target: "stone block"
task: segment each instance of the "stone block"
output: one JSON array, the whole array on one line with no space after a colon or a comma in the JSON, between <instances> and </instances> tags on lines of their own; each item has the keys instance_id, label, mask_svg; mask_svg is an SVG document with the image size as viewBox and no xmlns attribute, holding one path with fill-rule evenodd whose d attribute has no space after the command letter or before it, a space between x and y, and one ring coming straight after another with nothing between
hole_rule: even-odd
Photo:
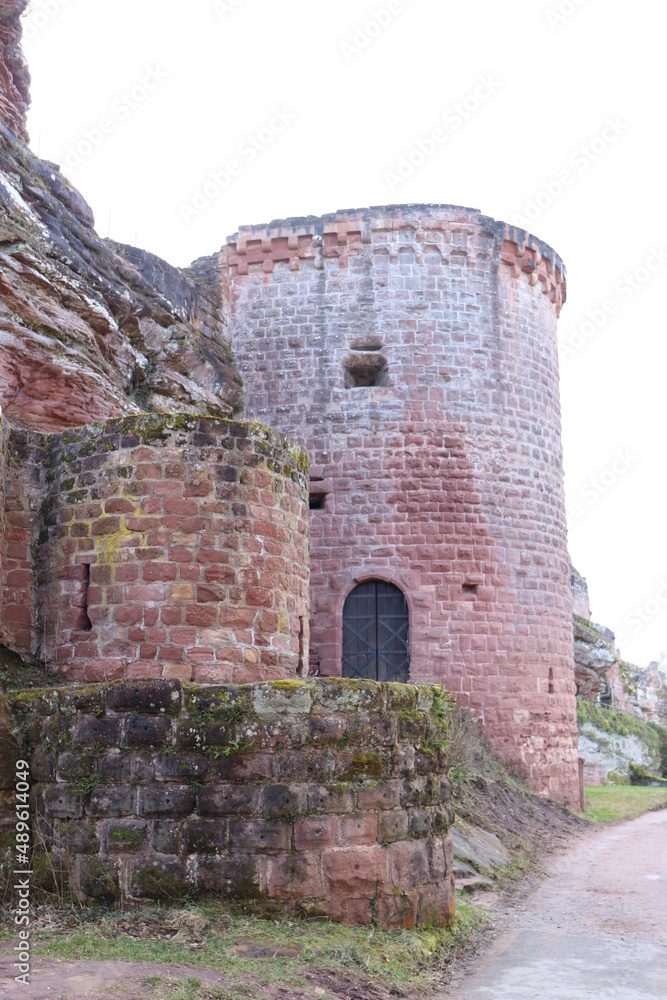
<instances>
[{"instance_id":1,"label":"stone block","mask_svg":"<svg viewBox=\"0 0 667 1000\"><path fill-rule=\"evenodd\" d=\"M291 823L307 811L307 791L304 786L296 785L267 785L264 789L262 801L262 812L265 819L288 819Z\"/></svg>"},{"instance_id":2,"label":"stone block","mask_svg":"<svg viewBox=\"0 0 667 1000\"><path fill-rule=\"evenodd\" d=\"M429 870L427 846L424 841L408 841L394 843L390 847L391 872L393 883L402 889L409 890L421 886L428 882L429 876Z\"/></svg>"},{"instance_id":3,"label":"stone block","mask_svg":"<svg viewBox=\"0 0 667 1000\"><path fill-rule=\"evenodd\" d=\"M131 715L126 718L125 723L124 742L127 747L146 749L163 746L171 731L171 720L162 716L146 715Z\"/></svg>"},{"instance_id":4,"label":"stone block","mask_svg":"<svg viewBox=\"0 0 667 1000\"><path fill-rule=\"evenodd\" d=\"M149 817L179 817L187 815L194 811L196 802L196 794L194 789L188 786L181 786L169 783L158 783L150 785L143 786L138 789L138 815Z\"/></svg>"},{"instance_id":5,"label":"stone block","mask_svg":"<svg viewBox=\"0 0 667 1000\"><path fill-rule=\"evenodd\" d=\"M81 751L61 753L57 760L56 771L58 780L64 782L75 782L95 776L97 772L97 761L94 755Z\"/></svg>"},{"instance_id":6,"label":"stone block","mask_svg":"<svg viewBox=\"0 0 667 1000\"><path fill-rule=\"evenodd\" d=\"M338 785L309 785L307 789L308 799L308 814L322 813L327 814L334 814L353 813L355 805L354 792L349 788L342 787Z\"/></svg>"},{"instance_id":7,"label":"stone block","mask_svg":"<svg viewBox=\"0 0 667 1000\"><path fill-rule=\"evenodd\" d=\"M378 818L376 813L367 813L338 817L338 846L370 845L375 844L378 838Z\"/></svg>"},{"instance_id":8,"label":"stone block","mask_svg":"<svg viewBox=\"0 0 667 1000\"><path fill-rule=\"evenodd\" d=\"M55 762L53 753L48 748L38 747L33 750L31 761L31 776L34 781L41 782L47 782L52 780L55 776ZM2 782L0 783L1 788Z\"/></svg>"},{"instance_id":9,"label":"stone block","mask_svg":"<svg viewBox=\"0 0 667 1000\"><path fill-rule=\"evenodd\" d=\"M151 842L154 850L159 854L172 855L178 854L179 846L179 825L173 820L166 820L162 821L156 820L153 823L152 838Z\"/></svg>"},{"instance_id":10,"label":"stone block","mask_svg":"<svg viewBox=\"0 0 667 1000\"><path fill-rule=\"evenodd\" d=\"M98 853L100 849L100 841L95 824L88 820L70 820L55 822L53 841L55 847L62 849L68 856L77 855L93 855Z\"/></svg>"},{"instance_id":11,"label":"stone block","mask_svg":"<svg viewBox=\"0 0 667 1000\"><path fill-rule=\"evenodd\" d=\"M62 819L79 819L83 814L83 795L73 786L60 784L47 786L43 791L43 803L47 817Z\"/></svg>"},{"instance_id":12,"label":"stone block","mask_svg":"<svg viewBox=\"0 0 667 1000\"><path fill-rule=\"evenodd\" d=\"M312 709L313 698L310 686L306 681L293 680L284 682L280 681L269 684L258 685L254 690L253 697L253 707L258 716L269 715L292 714L308 715Z\"/></svg>"},{"instance_id":13,"label":"stone block","mask_svg":"<svg viewBox=\"0 0 667 1000\"><path fill-rule=\"evenodd\" d=\"M82 715L76 720L75 731L76 739L80 741L86 746L96 743L105 746L120 746L122 720L117 717L99 717L92 715Z\"/></svg>"},{"instance_id":14,"label":"stone block","mask_svg":"<svg viewBox=\"0 0 667 1000\"><path fill-rule=\"evenodd\" d=\"M175 901L182 899L186 891L186 875L184 862L180 860L166 860L155 858L138 857L129 867L129 883L131 896L138 899L161 899Z\"/></svg>"},{"instance_id":15,"label":"stone block","mask_svg":"<svg viewBox=\"0 0 667 1000\"><path fill-rule=\"evenodd\" d=\"M430 812L426 809L411 809L409 812L409 834L412 839L425 839L430 836L432 827L432 817Z\"/></svg>"},{"instance_id":16,"label":"stone block","mask_svg":"<svg viewBox=\"0 0 667 1000\"><path fill-rule=\"evenodd\" d=\"M305 747L300 750L283 752L280 756L280 766L276 770L277 774L284 780L303 783L321 783L326 784L334 780L336 765L336 755L333 750L325 748L315 748Z\"/></svg>"},{"instance_id":17,"label":"stone block","mask_svg":"<svg viewBox=\"0 0 667 1000\"><path fill-rule=\"evenodd\" d=\"M384 810L392 810L399 807L401 796L401 784L397 781L388 781L382 783L359 787L357 794L357 803L360 811Z\"/></svg>"},{"instance_id":18,"label":"stone block","mask_svg":"<svg viewBox=\"0 0 667 1000\"><path fill-rule=\"evenodd\" d=\"M318 685L316 696L318 702L325 711L354 713L362 711L380 715L385 711L385 699L384 686L369 681L353 680L338 678L323 678Z\"/></svg>"},{"instance_id":19,"label":"stone block","mask_svg":"<svg viewBox=\"0 0 667 1000\"><path fill-rule=\"evenodd\" d=\"M221 785L205 785L200 791L199 811L202 816L250 816L258 813L260 806L262 790L260 786L225 784Z\"/></svg>"},{"instance_id":20,"label":"stone block","mask_svg":"<svg viewBox=\"0 0 667 1000\"><path fill-rule=\"evenodd\" d=\"M131 786L117 786L107 785L96 787L91 793L86 808L87 813L92 817L103 818L115 818L129 816L135 812L136 794L135 789Z\"/></svg>"},{"instance_id":21,"label":"stone block","mask_svg":"<svg viewBox=\"0 0 667 1000\"><path fill-rule=\"evenodd\" d=\"M74 688L65 688L59 691L59 702L62 710L94 714L104 711L104 688L99 685L88 685Z\"/></svg>"},{"instance_id":22,"label":"stone block","mask_svg":"<svg viewBox=\"0 0 667 1000\"><path fill-rule=\"evenodd\" d=\"M323 886L316 858L305 854L296 856L288 856L269 860L267 868L268 880L268 895L281 900L302 900L314 897L320 897L323 893Z\"/></svg>"},{"instance_id":23,"label":"stone block","mask_svg":"<svg viewBox=\"0 0 667 1000\"><path fill-rule=\"evenodd\" d=\"M399 810L385 811L379 814L378 819L378 841L382 844L387 844L402 840L407 840L409 836L409 820L407 811Z\"/></svg>"},{"instance_id":24,"label":"stone block","mask_svg":"<svg viewBox=\"0 0 667 1000\"><path fill-rule=\"evenodd\" d=\"M208 767L208 761L205 756L194 754L172 754L157 757L155 764L155 774L158 779L165 781L204 780Z\"/></svg>"},{"instance_id":25,"label":"stone block","mask_svg":"<svg viewBox=\"0 0 667 1000\"><path fill-rule=\"evenodd\" d=\"M223 900L242 904L261 897L260 880L257 860L249 856L241 855L233 858L201 859L199 865L198 886L202 891L219 892Z\"/></svg>"},{"instance_id":26,"label":"stone block","mask_svg":"<svg viewBox=\"0 0 667 1000\"><path fill-rule=\"evenodd\" d=\"M273 821L232 819L230 823L229 836L230 846L252 852L277 851L288 851L291 845L292 825L288 823Z\"/></svg>"},{"instance_id":27,"label":"stone block","mask_svg":"<svg viewBox=\"0 0 667 1000\"><path fill-rule=\"evenodd\" d=\"M347 730L347 717L342 714L312 714L308 720L308 742L314 745L336 744L345 738Z\"/></svg>"},{"instance_id":28,"label":"stone block","mask_svg":"<svg viewBox=\"0 0 667 1000\"><path fill-rule=\"evenodd\" d=\"M427 845L427 857L429 869L429 881L435 884L442 882L445 878L447 873L445 851L445 846L442 838L437 838L430 841Z\"/></svg>"},{"instance_id":29,"label":"stone block","mask_svg":"<svg viewBox=\"0 0 667 1000\"><path fill-rule=\"evenodd\" d=\"M306 817L296 821L294 831L296 851L320 851L326 848L334 848L336 841L336 816L321 816L319 817Z\"/></svg>"},{"instance_id":30,"label":"stone block","mask_svg":"<svg viewBox=\"0 0 667 1000\"><path fill-rule=\"evenodd\" d=\"M110 854L119 854L132 853L143 850L147 842L148 834L148 828L145 822L129 820L121 822L110 822L107 827L107 846Z\"/></svg>"},{"instance_id":31,"label":"stone block","mask_svg":"<svg viewBox=\"0 0 667 1000\"><path fill-rule=\"evenodd\" d=\"M114 712L135 712L141 715L157 715L180 708L181 702L180 684L176 681L156 679L147 681L117 681L110 685L107 694L107 708Z\"/></svg>"},{"instance_id":32,"label":"stone block","mask_svg":"<svg viewBox=\"0 0 667 1000\"><path fill-rule=\"evenodd\" d=\"M379 926L386 931L413 930L417 924L419 904L419 893L415 890L410 891L394 892L389 893L385 892L380 894L377 901L377 918Z\"/></svg>"},{"instance_id":33,"label":"stone block","mask_svg":"<svg viewBox=\"0 0 667 1000\"><path fill-rule=\"evenodd\" d=\"M223 819L204 819L196 817L190 817L183 825L180 838L181 850L186 854L200 854L219 853L227 848L228 842L227 822Z\"/></svg>"},{"instance_id":34,"label":"stone block","mask_svg":"<svg viewBox=\"0 0 667 1000\"><path fill-rule=\"evenodd\" d=\"M346 848L322 852L322 871L324 879L325 890L328 895L353 897L364 896L370 898L387 885L387 868L388 850L379 846Z\"/></svg>"}]
</instances>

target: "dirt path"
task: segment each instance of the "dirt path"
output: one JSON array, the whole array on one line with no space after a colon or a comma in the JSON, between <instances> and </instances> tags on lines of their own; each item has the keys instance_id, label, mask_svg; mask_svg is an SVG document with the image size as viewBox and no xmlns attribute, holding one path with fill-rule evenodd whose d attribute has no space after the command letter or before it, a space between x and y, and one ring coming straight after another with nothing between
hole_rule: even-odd
<instances>
[{"instance_id":1,"label":"dirt path","mask_svg":"<svg viewBox=\"0 0 667 1000\"><path fill-rule=\"evenodd\" d=\"M507 917L508 926L488 951L474 961L474 971L453 983L445 996L454 1000L648 1000L663 1000L667 994L667 812L663 810L585 837L554 862L547 880Z\"/></svg>"}]
</instances>

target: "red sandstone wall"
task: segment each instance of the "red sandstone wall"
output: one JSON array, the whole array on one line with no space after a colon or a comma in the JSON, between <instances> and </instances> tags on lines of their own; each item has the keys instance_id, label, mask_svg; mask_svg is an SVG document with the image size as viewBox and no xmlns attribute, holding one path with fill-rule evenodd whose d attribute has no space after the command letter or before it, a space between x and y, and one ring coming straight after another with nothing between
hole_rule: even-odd
<instances>
[{"instance_id":1,"label":"red sandstone wall","mask_svg":"<svg viewBox=\"0 0 667 1000\"><path fill-rule=\"evenodd\" d=\"M10 645L24 655L34 655L38 644L44 661L69 680L107 680L119 677L176 677L204 682L253 681L293 676L308 657L308 566L307 483L302 452L288 447L284 438L265 427L204 418L151 416L112 421L53 437L22 433L14 436L21 455L9 482L7 519L15 530L7 535L4 624Z\"/></svg>"},{"instance_id":2,"label":"red sandstone wall","mask_svg":"<svg viewBox=\"0 0 667 1000\"><path fill-rule=\"evenodd\" d=\"M538 789L570 803L579 801L570 594L561 459L556 320L564 294L563 265L547 247L471 210L432 206L370 210L241 230L221 255L233 345L246 384L248 413L271 422L307 446L311 457L312 488L328 493L325 509L312 512L312 665L326 675L341 671L343 601L356 583L369 578L392 580L405 591L411 614L411 679L443 682L475 710L495 748L512 760ZM387 366L379 387L345 388L345 366L364 358L383 358Z\"/></svg>"},{"instance_id":3,"label":"red sandstone wall","mask_svg":"<svg viewBox=\"0 0 667 1000\"><path fill-rule=\"evenodd\" d=\"M29 661L36 656L40 645L40 624L38 618L36 560L40 535L41 513L44 500L44 483L47 455L44 439L21 431L16 432L6 423L6 452L4 510L5 529L0 562L2 566L2 607L0 611L0 629L2 643Z\"/></svg>"}]
</instances>

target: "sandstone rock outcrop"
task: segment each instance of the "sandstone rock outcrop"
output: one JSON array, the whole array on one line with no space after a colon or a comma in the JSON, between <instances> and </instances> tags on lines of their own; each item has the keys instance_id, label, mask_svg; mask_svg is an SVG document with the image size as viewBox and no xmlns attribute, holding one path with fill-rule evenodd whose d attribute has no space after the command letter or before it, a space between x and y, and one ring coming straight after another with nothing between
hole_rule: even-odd
<instances>
[{"instance_id":1,"label":"sandstone rock outcrop","mask_svg":"<svg viewBox=\"0 0 667 1000\"><path fill-rule=\"evenodd\" d=\"M650 722L664 724L667 719L667 665L664 659L652 663L645 669L624 661L615 643L615 635L611 630L592 621L586 580L571 565L571 581L574 611L573 622L574 632L575 678L578 697L587 701L605 704Z\"/></svg>"},{"instance_id":2,"label":"sandstone rock outcrop","mask_svg":"<svg viewBox=\"0 0 667 1000\"><path fill-rule=\"evenodd\" d=\"M610 692L609 674L613 667L619 662L613 647L614 635L608 630L576 614L573 617L575 661L575 679L578 697L597 702L600 698L608 697Z\"/></svg>"},{"instance_id":3,"label":"sandstone rock outcrop","mask_svg":"<svg viewBox=\"0 0 667 1000\"><path fill-rule=\"evenodd\" d=\"M25 123L29 78L21 52L19 17L26 3L0 0L0 407L13 424L48 432L141 411L182 412L221 416L236 412L242 403L241 384L223 328L216 256L202 259L186 270L175 268L151 254L100 238L95 231L92 210L54 164L37 159L26 146Z\"/></svg>"},{"instance_id":4,"label":"sandstone rock outcrop","mask_svg":"<svg viewBox=\"0 0 667 1000\"><path fill-rule=\"evenodd\" d=\"M0 119L8 125L21 140L28 141L25 123L27 109L30 102L29 91L30 77L26 62L21 49L21 31L19 19L27 4L27 0L4 0L0 5Z\"/></svg>"}]
</instances>

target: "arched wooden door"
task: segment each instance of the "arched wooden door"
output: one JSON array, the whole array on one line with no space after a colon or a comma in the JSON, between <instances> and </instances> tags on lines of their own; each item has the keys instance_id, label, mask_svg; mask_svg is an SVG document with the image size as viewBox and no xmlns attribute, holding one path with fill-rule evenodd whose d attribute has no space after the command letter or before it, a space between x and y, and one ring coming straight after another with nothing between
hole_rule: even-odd
<instances>
[{"instance_id":1,"label":"arched wooden door","mask_svg":"<svg viewBox=\"0 0 667 1000\"><path fill-rule=\"evenodd\" d=\"M380 581L369 581L358 586L350 593L345 603L343 614L343 676L350 678L405 682L409 681L409 611L405 597L401 590L394 585Z\"/></svg>"}]
</instances>

